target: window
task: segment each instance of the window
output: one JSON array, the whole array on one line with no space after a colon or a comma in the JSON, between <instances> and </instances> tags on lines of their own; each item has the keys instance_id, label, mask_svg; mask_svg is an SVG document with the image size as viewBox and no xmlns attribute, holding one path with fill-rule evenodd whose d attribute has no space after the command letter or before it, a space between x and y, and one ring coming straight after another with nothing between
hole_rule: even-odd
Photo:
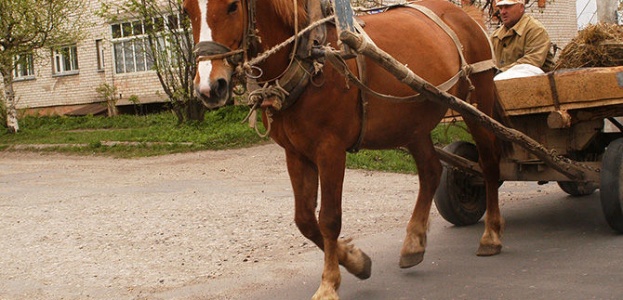
<instances>
[{"instance_id":1,"label":"window","mask_svg":"<svg viewBox=\"0 0 623 300\"><path fill-rule=\"evenodd\" d=\"M97 61L97 70L100 71L104 71L105 67L105 63L104 56L105 58L103 44L103 40L99 39L100 40L96 40Z\"/></svg>"},{"instance_id":2,"label":"window","mask_svg":"<svg viewBox=\"0 0 623 300\"><path fill-rule=\"evenodd\" d=\"M180 29L181 27L180 15L172 15L165 18L155 18L144 21L130 21L112 25L111 28L115 70L117 74L150 71L154 65L154 56L150 47L147 34L153 32L157 33L165 31L167 28ZM162 36L157 38L156 43L156 47L163 50L162 52L167 50L162 46L165 40Z\"/></svg>"},{"instance_id":3,"label":"window","mask_svg":"<svg viewBox=\"0 0 623 300\"><path fill-rule=\"evenodd\" d=\"M137 21L132 22L127 22L119 24L115 24L111 26L113 39L113 47L115 62L115 69L116 73L125 73L140 72L150 70L153 66L153 60L147 49L149 49L147 37L144 33L144 29L143 22Z\"/></svg>"},{"instance_id":4,"label":"window","mask_svg":"<svg viewBox=\"0 0 623 300\"><path fill-rule=\"evenodd\" d=\"M57 75L73 74L77 73L79 69L78 67L77 50L77 46L71 46L67 47L58 48L53 50L53 57L54 73Z\"/></svg>"},{"instance_id":5,"label":"window","mask_svg":"<svg viewBox=\"0 0 623 300\"><path fill-rule=\"evenodd\" d=\"M34 78L35 75L34 70L33 56L31 52L30 54L15 55L14 60L13 77L18 80L25 79Z\"/></svg>"}]
</instances>

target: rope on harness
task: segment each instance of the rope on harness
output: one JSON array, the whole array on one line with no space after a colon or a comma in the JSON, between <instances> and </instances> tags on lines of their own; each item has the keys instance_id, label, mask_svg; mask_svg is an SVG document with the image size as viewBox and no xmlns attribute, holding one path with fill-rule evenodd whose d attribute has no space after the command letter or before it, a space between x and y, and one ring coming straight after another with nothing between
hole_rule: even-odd
<instances>
[{"instance_id":1,"label":"rope on harness","mask_svg":"<svg viewBox=\"0 0 623 300\"><path fill-rule=\"evenodd\" d=\"M272 116L272 112L269 110L265 110L267 120L267 127L265 132L261 133L257 124L257 111L259 108L260 102L256 102L241 123L248 122L250 127L254 129L256 133L259 137L264 138L268 136L271 132Z\"/></svg>"},{"instance_id":2,"label":"rope on harness","mask_svg":"<svg viewBox=\"0 0 623 300\"><path fill-rule=\"evenodd\" d=\"M256 87L248 94L249 102L253 104L249 112L242 122L243 123L248 121L250 127L254 129L259 136L263 138L269 136L271 129L272 117L272 113L269 109L265 110L267 118L267 126L265 134L260 132L257 122L257 110L261 108L261 104L265 98L266 99L275 97L279 99L284 99L290 94L282 87L277 83L274 85L270 85L269 83L265 83L263 87Z\"/></svg>"},{"instance_id":3,"label":"rope on harness","mask_svg":"<svg viewBox=\"0 0 623 300\"><path fill-rule=\"evenodd\" d=\"M298 38L317 27L333 19L335 17L331 15L314 22L310 24L305 28L300 31L296 34L287 39L281 43L266 51L257 56L244 64L244 69L249 67L257 64L266 60L269 56L273 55L283 48L289 44L293 42Z\"/></svg>"},{"instance_id":4,"label":"rope on harness","mask_svg":"<svg viewBox=\"0 0 623 300\"><path fill-rule=\"evenodd\" d=\"M420 102L425 100L421 98L417 98L421 95L419 93L409 96L400 97L398 96L383 94L379 92L373 90L363 83L359 79L350 69L341 55L340 56L341 52L335 50L329 47L325 47L325 56L328 62L341 74L346 77L348 81L353 83L359 88L363 91L374 96L394 102L398 103L415 102Z\"/></svg>"},{"instance_id":5,"label":"rope on harness","mask_svg":"<svg viewBox=\"0 0 623 300\"><path fill-rule=\"evenodd\" d=\"M273 80L266 81L261 88L257 83L256 78L247 75L248 78L249 102L252 106L247 116L242 122L248 121L250 127L254 128L257 134L261 137L265 137L269 135L272 121L272 113L269 108L265 110L267 118L267 128L265 133L260 133L257 122L257 110L261 108L262 102L266 99L275 98L280 100L273 102L278 106L280 106L283 101L290 93L280 85L279 80ZM335 16L328 16L312 23L286 40L243 64L241 68L245 70L244 74L251 74L255 65L261 63L269 57L307 33L311 31L315 28L327 22L332 20ZM323 67L314 61L314 73L318 72ZM288 68L279 77L290 71L291 61ZM299 61L295 59L293 54L292 59L300 65ZM279 107L272 107L278 110L281 108ZM268 84L272 81L275 84ZM303 68L306 73L308 71Z\"/></svg>"}]
</instances>

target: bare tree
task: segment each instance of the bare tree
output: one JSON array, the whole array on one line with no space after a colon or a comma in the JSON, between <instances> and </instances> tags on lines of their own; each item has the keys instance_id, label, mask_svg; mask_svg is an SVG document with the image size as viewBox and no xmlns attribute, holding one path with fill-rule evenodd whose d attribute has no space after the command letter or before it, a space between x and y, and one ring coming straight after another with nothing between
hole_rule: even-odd
<instances>
[{"instance_id":1,"label":"bare tree","mask_svg":"<svg viewBox=\"0 0 623 300\"><path fill-rule=\"evenodd\" d=\"M19 64L19 58L28 57L35 60L41 57L41 49L76 43L84 37L85 22L81 19L85 0L2 0L0 4L0 74L3 80L4 98L4 103L6 111L6 125L9 131L17 132L19 128L16 105L17 100L13 85L15 67Z\"/></svg>"},{"instance_id":2,"label":"bare tree","mask_svg":"<svg viewBox=\"0 0 623 300\"><path fill-rule=\"evenodd\" d=\"M124 18L142 21L148 42L144 50L146 54L153 62L153 68L156 72L161 85L171 104L173 111L176 115L179 123L187 121L203 121L206 109L194 93L195 58L193 52L193 43L190 22L183 13L183 0L124 0L114 11L124 11ZM117 21L118 15L111 13L113 6L103 6L100 15L112 21Z\"/></svg>"}]
</instances>

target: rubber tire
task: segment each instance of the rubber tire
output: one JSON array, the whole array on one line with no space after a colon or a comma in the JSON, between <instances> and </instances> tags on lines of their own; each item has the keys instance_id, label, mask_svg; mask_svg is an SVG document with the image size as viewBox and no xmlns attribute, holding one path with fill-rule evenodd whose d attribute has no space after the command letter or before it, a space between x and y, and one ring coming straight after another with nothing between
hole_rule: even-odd
<instances>
[{"instance_id":1,"label":"rubber tire","mask_svg":"<svg viewBox=\"0 0 623 300\"><path fill-rule=\"evenodd\" d=\"M569 181L558 181L558 186L565 192L570 195L575 197L586 196L594 193L597 188L595 184L589 183Z\"/></svg>"},{"instance_id":2,"label":"rubber tire","mask_svg":"<svg viewBox=\"0 0 623 300\"><path fill-rule=\"evenodd\" d=\"M602 168L600 178L600 196L602 208L605 218L610 227L620 233L623 233L623 190L621 185L623 178L623 138L620 138L610 143L607 148L603 157L602 164Z\"/></svg>"},{"instance_id":3,"label":"rubber tire","mask_svg":"<svg viewBox=\"0 0 623 300\"><path fill-rule=\"evenodd\" d=\"M475 224L481 219L486 210L486 192L484 184L480 185L475 185L471 183L474 176L460 171L456 168L448 165L444 163L442 175L439 186L434 197L435 204L442 217L447 221L457 226L465 226ZM457 141L443 148L448 152L470 160L474 162L478 162L478 152L476 146L472 143L461 141Z\"/></svg>"}]
</instances>

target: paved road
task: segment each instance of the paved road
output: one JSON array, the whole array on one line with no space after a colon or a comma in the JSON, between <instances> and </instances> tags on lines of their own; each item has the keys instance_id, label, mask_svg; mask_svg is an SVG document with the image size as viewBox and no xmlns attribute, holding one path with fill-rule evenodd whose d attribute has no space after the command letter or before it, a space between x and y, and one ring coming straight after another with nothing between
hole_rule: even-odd
<instances>
[{"instance_id":1,"label":"paved road","mask_svg":"<svg viewBox=\"0 0 623 300\"><path fill-rule=\"evenodd\" d=\"M507 223L504 239L505 246L501 255L485 258L474 256L483 225L459 228L451 226L440 218L433 219L429 236L429 246L423 264L405 271L397 267L398 253L403 239L403 230L394 230L357 241L358 245L373 258L373 273L370 279L363 282L344 272L340 294L343 299L579 299L623 299L623 237L610 230L602 216L599 200L599 192L587 197L573 199L562 192L554 192L525 201L507 203L502 207ZM279 280L257 289L255 293L241 295L240 299L309 299L318 286L321 272L321 255L316 251L305 255L302 262L293 262L292 269L300 269L299 274L283 281ZM271 276L279 277L269 271L264 274L264 281L270 281ZM527 188L537 188L532 184Z\"/></svg>"}]
</instances>

